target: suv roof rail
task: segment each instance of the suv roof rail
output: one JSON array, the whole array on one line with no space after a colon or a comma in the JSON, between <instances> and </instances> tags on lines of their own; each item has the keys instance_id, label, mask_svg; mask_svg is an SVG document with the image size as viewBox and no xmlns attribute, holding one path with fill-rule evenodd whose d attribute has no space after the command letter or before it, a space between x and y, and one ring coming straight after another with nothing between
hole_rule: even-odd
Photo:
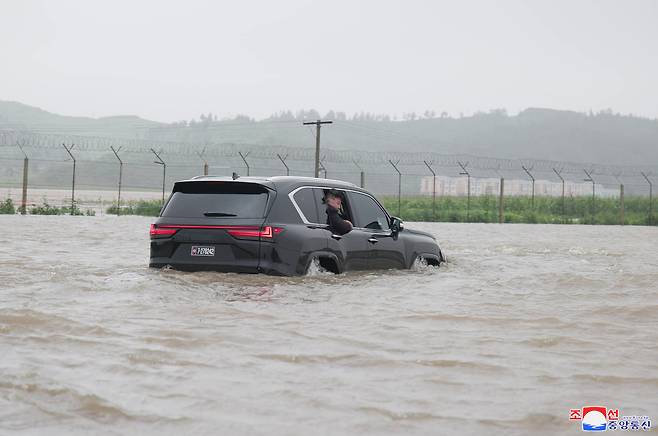
<instances>
[{"instance_id":1,"label":"suv roof rail","mask_svg":"<svg viewBox=\"0 0 658 436\"><path fill-rule=\"evenodd\" d=\"M193 180L207 178L214 178L227 177L229 176L211 175L198 175L190 178L190 180Z\"/></svg>"}]
</instances>

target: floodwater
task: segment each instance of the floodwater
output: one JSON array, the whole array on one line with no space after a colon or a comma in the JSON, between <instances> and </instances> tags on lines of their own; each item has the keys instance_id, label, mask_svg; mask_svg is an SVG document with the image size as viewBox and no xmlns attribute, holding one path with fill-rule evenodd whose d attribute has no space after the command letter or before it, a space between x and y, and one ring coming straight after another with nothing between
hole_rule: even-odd
<instances>
[{"instance_id":1,"label":"floodwater","mask_svg":"<svg viewBox=\"0 0 658 436\"><path fill-rule=\"evenodd\" d=\"M435 233L450 261L442 268L333 275L324 274L295 278L150 270L147 266L149 217L1 217L0 254L0 434L190 435L529 434L579 434L581 423L569 420L569 409L595 404L619 409L621 414L658 416L658 228L633 227L406 223L410 227Z\"/></svg>"}]
</instances>

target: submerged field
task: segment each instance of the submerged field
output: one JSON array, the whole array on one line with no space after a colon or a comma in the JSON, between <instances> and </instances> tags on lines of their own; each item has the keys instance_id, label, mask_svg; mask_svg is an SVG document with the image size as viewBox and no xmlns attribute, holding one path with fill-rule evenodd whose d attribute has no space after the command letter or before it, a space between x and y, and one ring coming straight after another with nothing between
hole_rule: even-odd
<instances>
[{"instance_id":1,"label":"submerged field","mask_svg":"<svg viewBox=\"0 0 658 436\"><path fill-rule=\"evenodd\" d=\"M657 334L658 228L642 227L407 223L407 227L433 232L450 260L438 270L388 271L290 278L210 273L188 273L147 269L149 217L3 216L0 221L9 231L0 236L0 351L0 434L143 435L182 434L308 435L379 434L577 434L580 423L569 421L569 409L594 404L617 408L624 414L655 416L658 406L658 357Z\"/></svg>"}]
</instances>

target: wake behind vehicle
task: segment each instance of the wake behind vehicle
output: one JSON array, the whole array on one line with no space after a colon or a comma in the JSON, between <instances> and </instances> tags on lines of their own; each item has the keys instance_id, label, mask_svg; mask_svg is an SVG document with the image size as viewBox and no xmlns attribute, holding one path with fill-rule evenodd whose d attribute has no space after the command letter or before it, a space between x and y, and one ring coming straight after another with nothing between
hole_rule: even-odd
<instances>
[{"instance_id":1,"label":"wake behind vehicle","mask_svg":"<svg viewBox=\"0 0 658 436\"><path fill-rule=\"evenodd\" d=\"M350 183L334 180L286 176L264 178L254 177L232 177L201 176L175 183L172 193L155 223L151 225L150 266L159 268L169 266L175 269L254 273L291 276L305 274L314 261L322 268L337 273L351 270L411 268L417 260L437 266L445 260L434 237L427 233L406 229L399 218L390 216L372 194ZM355 225L350 232L342 235L335 234L327 223L325 197L330 191L339 193L343 197L342 214Z\"/></svg>"}]
</instances>

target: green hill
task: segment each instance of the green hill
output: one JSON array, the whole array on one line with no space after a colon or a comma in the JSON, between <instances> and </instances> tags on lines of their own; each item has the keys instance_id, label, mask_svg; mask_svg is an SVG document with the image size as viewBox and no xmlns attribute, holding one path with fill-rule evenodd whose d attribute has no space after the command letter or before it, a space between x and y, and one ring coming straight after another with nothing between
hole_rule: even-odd
<instances>
[{"instance_id":1,"label":"green hill","mask_svg":"<svg viewBox=\"0 0 658 436\"><path fill-rule=\"evenodd\" d=\"M374 151L431 151L448 154L460 153L503 158L521 159L526 158L599 163L605 164L654 165L658 162L658 120L615 114L610 111L603 111L595 114L536 108L529 108L511 117L503 110L495 110L466 117L453 118L444 113L438 117L431 113L420 116L406 114L403 120L393 120L389 117L362 113L348 117L344 113L332 112L321 117L335 120L333 124L322 129L323 146L329 148ZM200 119L169 124L146 120L135 116L122 116L95 118L62 116L19 103L0 101L0 129L32 130L37 132L149 139L163 141L187 142L202 145L213 143L228 143L309 147L314 146L314 129L301 124L302 120L315 119L320 116L316 111L282 112L267 119L258 121L242 116L226 120L218 120L210 114L202 115Z\"/></svg>"},{"instance_id":2,"label":"green hill","mask_svg":"<svg viewBox=\"0 0 658 436\"><path fill-rule=\"evenodd\" d=\"M0 130L4 129L33 131L46 134L52 133L78 135L136 137L146 128L157 126L161 123L145 120L136 116L116 116L97 118L64 116L56 114L31 106L16 102L0 101Z\"/></svg>"}]
</instances>

